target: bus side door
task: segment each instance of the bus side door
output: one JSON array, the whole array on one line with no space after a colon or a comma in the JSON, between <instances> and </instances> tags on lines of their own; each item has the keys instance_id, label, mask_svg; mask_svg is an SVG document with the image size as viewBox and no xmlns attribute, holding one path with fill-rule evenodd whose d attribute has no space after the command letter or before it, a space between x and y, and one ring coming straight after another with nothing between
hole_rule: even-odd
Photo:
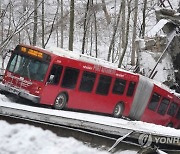
<instances>
[{"instance_id":1,"label":"bus side door","mask_svg":"<svg viewBox=\"0 0 180 154\"><path fill-rule=\"evenodd\" d=\"M44 88L42 92L40 103L49 105L53 105L57 95L58 95L59 89L60 88L59 84L63 68L61 65L57 64L53 64L53 65L50 72L48 79Z\"/></svg>"}]
</instances>

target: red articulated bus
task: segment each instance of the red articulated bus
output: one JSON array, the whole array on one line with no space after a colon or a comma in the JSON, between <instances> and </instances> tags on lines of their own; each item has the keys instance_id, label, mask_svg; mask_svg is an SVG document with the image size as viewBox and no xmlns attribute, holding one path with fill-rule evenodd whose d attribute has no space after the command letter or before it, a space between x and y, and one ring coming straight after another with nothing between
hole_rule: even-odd
<instances>
[{"instance_id":1,"label":"red articulated bus","mask_svg":"<svg viewBox=\"0 0 180 154\"><path fill-rule=\"evenodd\" d=\"M172 94L167 90L160 87L149 79L140 75L125 71L117 68L111 63L87 56L75 53L58 48L49 49L48 51L40 48L26 45L18 45L14 50L7 66L3 80L0 84L0 89L30 100L36 103L44 104L52 106L56 109L62 109L66 108L108 114L118 117L124 116L133 119L168 126L172 126L176 128L180 127L180 99Z\"/></svg>"}]
</instances>

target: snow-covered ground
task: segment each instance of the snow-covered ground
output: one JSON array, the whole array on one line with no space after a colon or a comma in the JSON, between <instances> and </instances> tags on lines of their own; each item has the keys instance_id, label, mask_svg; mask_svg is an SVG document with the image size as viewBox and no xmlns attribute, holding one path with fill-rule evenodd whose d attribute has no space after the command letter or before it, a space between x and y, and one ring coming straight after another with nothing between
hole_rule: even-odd
<instances>
[{"instance_id":1,"label":"snow-covered ground","mask_svg":"<svg viewBox=\"0 0 180 154\"><path fill-rule=\"evenodd\" d=\"M107 151L103 151L95 148L90 147L79 141L71 137L68 138L60 137L48 130L46 130L25 124L9 124L5 121L0 120L0 154L53 154L60 154L64 153L69 154L101 154L105 154L109 153ZM0 95L0 104L1 104L5 102L7 103L11 101L3 95ZM136 151L124 150L126 151L121 151L115 153L119 154L136 154Z\"/></svg>"},{"instance_id":2,"label":"snow-covered ground","mask_svg":"<svg viewBox=\"0 0 180 154\"><path fill-rule=\"evenodd\" d=\"M90 147L89 147L83 143L72 138L67 138L59 137L51 132L47 130L43 130L43 129L28 125L21 124L17 124L11 125L4 121L0 121L0 154L40 154L48 153L59 154L63 153L72 154L97 153L101 154L109 153L106 151L104 151ZM76 119L81 118L88 121L92 121L99 122L103 124L107 124L109 123L113 126L117 127L132 128L138 131L141 129L147 131L151 132L152 134L156 133L161 134L159 133L180 137L180 131L172 128L168 128L161 126L159 126L138 121L127 121L122 119L118 119L109 117L104 118L103 116L84 114L76 112L72 112L62 111L60 112L56 110L41 108L27 106L13 103L8 98L3 95L0 95L0 105L8 104L6 106L21 108L40 112L45 112L46 114L50 114L64 116L73 117ZM138 152L134 151L126 150L124 151L120 151L115 154L134 154Z\"/></svg>"},{"instance_id":3,"label":"snow-covered ground","mask_svg":"<svg viewBox=\"0 0 180 154\"><path fill-rule=\"evenodd\" d=\"M175 128L166 127L159 125L152 124L140 121L130 121L122 119L119 119L111 117L85 113L75 112L69 111L65 111L61 110L61 111L45 108L35 107L10 102L8 98L3 95L0 94L0 102L0 106L4 107L8 107L14 109L22 110L30 112L39 113L44 114L48 116L64 117L65 118L83 121L93 123L91 124L96 123L106 126L110 126L118 128L123 128L129 130L134 130L134 131L147 133L165 136L171 136L180 137L180 130L174 129ZM3 102L1 102L2 99Z\"/></svg>"},{"instance_id":4,"label":"snow-covered ground","mask_svg":"<svg viewBox=\"0 0 180 154\"><path fill-rule=\"evenodd\" d=\"M59 137L47 130L42 130L41 128L37 128L33 126L21 124L17 124L11 125L4 121L0 121L0 131L1 129L0 138L0 154L60 154L64 153L69 154L84 154L84 153L89 154L96 153L100 154L104 154L108 153L104 151L99 151L96 149L91 148L78 141L73 138L65 138Z\"/></svg>"}]
</instances>

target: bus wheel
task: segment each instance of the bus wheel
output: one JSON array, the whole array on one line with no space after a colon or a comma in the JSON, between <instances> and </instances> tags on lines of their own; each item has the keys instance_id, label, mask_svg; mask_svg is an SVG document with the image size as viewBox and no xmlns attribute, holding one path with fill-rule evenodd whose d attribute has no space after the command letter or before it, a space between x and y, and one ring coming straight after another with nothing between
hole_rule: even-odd
<instances>
[{"instance_id":1,"label":"bus wheel","mask_svg":"<svg viewBox=\"0 0 180 154\"><path fill-rule=\"evenodd\" d=\"M167 127L169 127L173 128L173 123L169 123L168 125L167 123Z\"/></svg>"},{"instance_id":2,"label":"bus wheel","mask_svg":"<svg viewBox=\"0 0 180 154\"><path fill-rule=\"evenodd\" d=\"M54 104L54 108L60 110L65 108L67 101L67 97L65 93L60 93L57 97Z\"/></svg>"},{"instance_id":3,"label":"bus wheel","mask_svg":"<svg viewBox=\"0 0 180 154\"><path fill-rule=\"evenodd\" d=\"M124 110L124 105L121 101L121 103L118 103L115 107L113 112L113 116L117 118L121 117Z\"/></svg>"}]
</instances>

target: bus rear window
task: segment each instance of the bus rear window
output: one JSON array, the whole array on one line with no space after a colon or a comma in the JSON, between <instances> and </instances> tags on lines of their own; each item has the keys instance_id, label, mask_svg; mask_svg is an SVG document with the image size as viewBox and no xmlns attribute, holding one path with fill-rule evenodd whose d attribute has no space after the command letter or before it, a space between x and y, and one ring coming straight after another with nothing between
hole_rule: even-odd
<instances>
[{"instance_id":1,"label":"bus rear window","mask_svg":"<svg viewBox=\"0 0 180 154\"><path fill-rule=\"evenodd\" d=\"M176 118L180 120L180 107L176 116Z\"/></svg>"},{"instance_id":2,"label":"bus rear window","mask_svg":"<svg viewBox=\"0 0 180 154\"><path fill-rule=\"evenodd\" d=\"M161 97L159 94L155 93L152 95L152 96L151 100L148 106L149 109L155 111L156 110Z\"/></svg>"},{"instance_id":3,"label":"bus rear window","mask_svg":"<svg viewBox=\"0 0 180 154\"><path fill-rule=\"evenodd\" d=\"M132 81L129 83L127 94L125 95L129 96L133 96L135 89L136 83Z\"/></svg>"},{"instance_id":4,"label":"bus rear window","mask_svg":"<svg viewBox=\"0 0 180 154\"><path fill-rule=\"evenodd\" d=\"M102 75L100 75L99 81L96 91L97 94L106 95L108 94L111 82L112 78L108 76Z\"/></svg>"},{"instance_id":5,"label":"bus rear window","mask_svg":"<svg viewBox=\"0 0 180 154\"><path fill-rule=\"evenodd\" d=\"M174 116L176 114L178 107L177 103L173 102L172 102L168 110L167 114L171 116Z\"/></svg>"},{"instance_id":6,"label":"bus rear window","mask_svg":"<svg viewBox=\"0 0 180 154\"><path fill-rule=\"evenodd\" d=\"M61 86L65 88L74 89L76 85L79 73L79 70L78 69L70 68L66 68L63 79Z\"/></svg>"},{"instance_id":7,"label":"bus rear window","mask_svg":"<svg viewBox=\"0 0 180 154\"><path fill-rule=\"evenodd\" d=\"M170 102L171 101L165 98L163 98L160 104L157 112L162 115L164 115L166 112Z\"/></svg>"},{"instance_id":8,"label":"bus rear window","mask_svg":"<svg viewBox=\"0 0 180 154\"><path fill-rule=\"evenodd\" d=\"M117 78L114 83L113 89L112 93L122 95L124 92L126 85L126 80L120 79Z\"/></svg>"}]
</instances>

